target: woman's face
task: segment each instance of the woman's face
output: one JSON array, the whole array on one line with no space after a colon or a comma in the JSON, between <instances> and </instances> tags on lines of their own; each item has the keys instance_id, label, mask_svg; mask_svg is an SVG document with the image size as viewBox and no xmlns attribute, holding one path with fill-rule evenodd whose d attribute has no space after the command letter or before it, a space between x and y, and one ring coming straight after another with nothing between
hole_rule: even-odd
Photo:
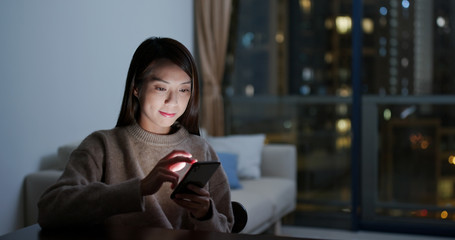
<instances>
[{"instance_id":1,"label":"woman's face","mask_svg":"<svg viewBox=\"0 0 455 240\"><path fill-rule=\"evenodd\" d=\"M149 65L145 71L145 76L144 83L141 89L134 88L134 93L139 100L140 104L140 112L139 125L144 129L150 132L158 134L169 134L170 128L175 122L185 111L191 96L191 78L178 66L167 59L161 59L153 62Z\"/></svg>"}]
</instances>

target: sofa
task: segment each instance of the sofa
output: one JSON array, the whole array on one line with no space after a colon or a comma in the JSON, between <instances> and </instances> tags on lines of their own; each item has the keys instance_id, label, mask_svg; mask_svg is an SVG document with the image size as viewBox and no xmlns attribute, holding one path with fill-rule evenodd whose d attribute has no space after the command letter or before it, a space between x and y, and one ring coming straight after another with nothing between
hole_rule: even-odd
<instances>
[{"instance_id":1,"label":"sofa","mask_svg":"<svg viewBox=\"0 0 455 240\"><path fill-rule=\"evenodd\" d=\"M259 160L256 164L256 177L238 175L238 186L234 188L231 185L231 199L242 204L246 210L248 215L248 221L245 227L241 233L252 234L257 234L265 232L280 234L281 219L286 215L292 212L296 206L296 150L294 145L284 144L258 144L256 148L251 146L255 144L245 145L248 141L244 142L240 141L236 137L245 138L255 138L256 142L260 141L264 142L263 136L247 136L237 136L232 139L223 137L215 138L211 138L210 143L216 146L215 149L221 155L226 151L225 144L219 144L225 140L235 143L231 147L239 144L248 149L252 155L252 149L259 151L256 155ZM52 168L31 173L25 177L24 190L24 198L25 226L36 223L38 214L37 203L42 193L59 178L68 159L70 154L79 144L79 142L59 146L57 153L57 160ZM232 150L227 149L231 152L235 154L236 148ZM239 170L242 164L238 164ZM250 170L255 167L249 167ZM239 153L242 154L247 157L244 153Z\"/></svg>"}]
</instances>

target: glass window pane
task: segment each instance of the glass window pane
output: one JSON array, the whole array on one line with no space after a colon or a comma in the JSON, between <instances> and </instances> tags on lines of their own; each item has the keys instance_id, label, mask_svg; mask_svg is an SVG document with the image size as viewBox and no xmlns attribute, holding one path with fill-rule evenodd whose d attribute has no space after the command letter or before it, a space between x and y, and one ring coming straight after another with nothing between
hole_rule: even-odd
<instances>
[{"instance_id":1,"label":"glass window pane","mask_svg":"<svg viewBox=\"0 0 455 240\"><path fill-rule=\"evenodd\" d=\"M227 106L230 134L265 133L267 143L288 143L296 145L298 160L297 165L298 209L294 216L295 224L308 224L308 214L320 214L324 212L327 214L342 215L349 218L351 197L351 174L350 170L351 146L351 122L349 116L351 111L349 99L337 98L323 99L322 102L319 98L303 99L288 97L238 97L228 100ZM342 227L349 227L348 223Z\"/></svg>"},{"instance_id":2,"label":"glass window pane","mask_svg":"<svg viewBox=\"0 0 455 240\"><path fill-rule=\"evenodd\" d=\"M453 94L455 90L454 67L455 47L453 43L453 34L452 30L454 22L452 15L455 8L455 2L444 0L426 1L391 0L387 1L364 1L364 16L362 21L364 41L363 89L365 94L406 96L410 95Z\"/></svg>"},{"instance_id":3,"label":"glass window pane","mask_svg":"<svg viewBox=\"0 0 455 240\"><path fill-rule=\"evenodd\" d=\"M363 134L362 142L368 139L376 147L362 145L362 161L363 191L363 220L378 225L408 224L408 228L414 224L414 229L428 229L435 226L454 226L454 186L452 181L454 170L451 163L451 140L453 136L454 99L442 97L452 95L455 89L453 75L454 50L451 15L455 9L455 2L446 0L424 1L391 0L389 1L369 1L364 3L363 30L364 37L363 66ZM369 33L365 28L365 19L372 19L374 30ZM376 134L373 129L379 129Z\"/></svg>"},{"instance_id":4,"label":"glass window pane","mask_svg":"<svg viewBox=\"0 0 455 240\"><path fill-rule=\"evenodd\" d=\"M238 2L231 38L224 89L226 104L226 134L266 133L268 143L290 143L296 145L298 153L298 205L294 220L303 225L307 220L306 214L318 214L322 212L332 215L342 215L344 219L349 218L351 205L351 145L350 98L352 94L351 79L351 1L330 0L326 1L298 0L285 1L277 0L243 0ZM343 221L343 227L349 227L349 221Z\"/></svg>"},{"instance_id":5,"label":"glass window pane","mask_svg":"<svg viewBox=\"0 0 455 240\"><path fill-rule=\"evenodd\" d=\"M379 216L425 218L455 220L455 126L455 105L423 104L408 104L404 105L394 104L378 105L379 127L381 145L379 153L378 182L378 203L376 211Z\"/></svg>"},{"instance_id":6,"label":"glass window pane","mask_svg":"<svg viewBox=\"0 0 455 240\"><path fill-rule=\"evenodd\" d=\"M352 66L352 0L241 0L236 2L223 87L226 103L226 134L266 133L268 143L290 143L296 145L298 153L298 204L291 223L308 225L350 227L351 207L351 148L352 138L351 121L352 71L359 69L362 78L361 95L362 134L361 145L361 207L359 221L365 226L399 224L409 220L408 229L422 230L428 223L454 226L455 182L455 141L454 118L455 66L454 1L442 0L404 0L362 1L362 66ZM424 225L418 225L422 219L426 221Z\"/></svg>"}]
</instances>

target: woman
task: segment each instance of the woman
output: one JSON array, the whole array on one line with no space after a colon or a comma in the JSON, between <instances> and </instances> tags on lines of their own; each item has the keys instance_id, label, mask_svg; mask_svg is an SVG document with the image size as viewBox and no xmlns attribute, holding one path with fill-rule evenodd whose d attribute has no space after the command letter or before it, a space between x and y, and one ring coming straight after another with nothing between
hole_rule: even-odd
<instances>
[{"instance_id":1,"label":"woman","mask_svg":"<svg viewBox=\"0 0 455 240\"><path fill-rule=\"evenodd\" d=\"M110 130L97 131L88 136L72 154L61 178L43 194L38 204L39 212L38 222L43 228L50 227L105 224L112 225L127 225L229 232L233 223L229 187L225 173L220 167L203 189L190 184L189 188L196 194L182 194L171 200L170 195L180 176L176 170L195 161L209 161L218 160L214 150L199 136L198 117L198 100L199 90L197 69L193 58L187 48L175 40L167 38L151 38L144 41L134 53L128 73L122 105L116 127Z\"/></svg>"}]
</instances>

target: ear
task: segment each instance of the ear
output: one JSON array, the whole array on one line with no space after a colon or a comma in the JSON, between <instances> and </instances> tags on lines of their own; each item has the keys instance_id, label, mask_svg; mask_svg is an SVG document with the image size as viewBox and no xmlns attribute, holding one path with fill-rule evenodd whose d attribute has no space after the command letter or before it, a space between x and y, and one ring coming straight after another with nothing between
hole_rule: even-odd
<instances>
[{"instance_id":1,"label":"ear","mask_svg":"<svg viewBox=\"0 0 455 240\"><path fill-rule=\"evenodd\" d=\"M137 88L133 88L133 95L137 97L138 99L139 97L139 92Z\"/></svg>"}]
</instances>

